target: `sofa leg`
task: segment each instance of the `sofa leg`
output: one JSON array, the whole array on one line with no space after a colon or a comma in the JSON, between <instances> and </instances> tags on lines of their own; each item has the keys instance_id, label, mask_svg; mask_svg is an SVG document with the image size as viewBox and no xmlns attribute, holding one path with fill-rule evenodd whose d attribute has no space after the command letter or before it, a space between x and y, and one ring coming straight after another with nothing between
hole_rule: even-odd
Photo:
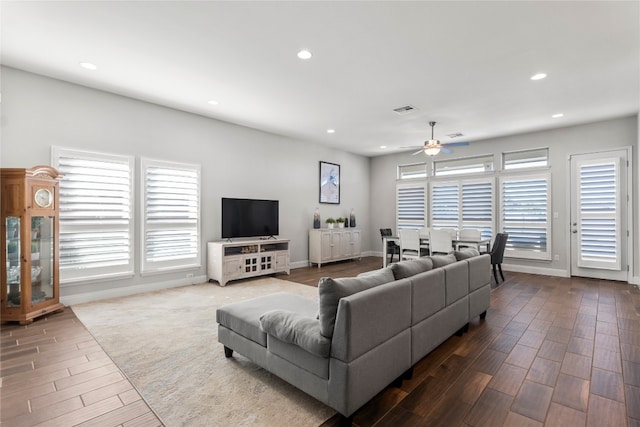
<instances>
[{"instance_id":1,"label":"sofa leg","mask_svg":"<svg viewBox=\"0 0 640 427\"><path fill-rule=\"evenodd\" d=\"M404 374L394 380L391 384L392 387L397 388L401 388L404 375Z\"/></svg>"},{"instance_id":2,"label":"sofa leg","mask_svg":"<svg viewBox=\"0 0 640 427\"><path fill-rule=\"evenodd\" d=\"M480 319L484 320L486 318L487 312L486 310L480 314Z\"/></svg>"},{"instance_id":3,"label":"sofa leg","mask_svg":"<svg viewBox=\"0 0 640 427\"><path fill-rule=\"evenodd\" d=\"M464 327L463 328L463 333L467 333L469 330L469 323L466 323Z\"/></svg>"},{"instance_id":4,"label":"sofa leg","mask_svg":"<svg viewBox=\"0 0 640 427\"><path fill-rule=\"evenodd\" d=\"M345 417L344 415L340 414L339 415L340 418L339 423L340 427L351 427L352 425L353 418L351 417Z\"/></svg>"},{"instance_id":5,"label":"sofa leg","mask_svg":"<svg viewBox=\"0 0 640 427\"><path fill-rule=\"evenodd\" d=\"M413 367L412 367L406 371L405 372L403 375L403 379L406 380L411 380L413 376Z\"/></svg>"},{"instance_id":6,"label":"sofa leg","mask_svg":"<svg viewBox=\"0 0 640 427\"><path fill-rule=\"evenodd\" d=\"M462 336L464 331L464 327L461 327L460 329L456 331L455 335L459 337L461 337Z\"/></svg>"},{"instance_id":7,"label":"sofa leg","mask_svg":"<svg viewBox=\"0 0 640 427\"><path fill-rule=\"evenodd\" d=\"M226 358L228 358L232 357L233 353L233 350L225 346L224 347L224 353Z\"/></svg>"}]
</instances>

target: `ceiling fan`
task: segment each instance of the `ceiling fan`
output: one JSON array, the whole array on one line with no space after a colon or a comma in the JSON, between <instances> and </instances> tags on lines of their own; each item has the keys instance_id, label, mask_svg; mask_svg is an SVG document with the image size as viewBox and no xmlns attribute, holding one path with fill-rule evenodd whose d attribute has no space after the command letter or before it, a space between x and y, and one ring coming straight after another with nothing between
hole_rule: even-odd
<instances>
[{"instance_id":1,"label":"ceiling fan","mask_svg":"<svg viewBox=\"0 0 640 427\"><path fill-rule=\"evenodd\" d=\"M431 127L431 139L425 141L424 146L419 150L411 155L416 155L423 152L430 156L435 156L441 152L447 154L454 153L449 147L456 146L466 146L470 144L467 142L442 142L434 138L434 127L436 123L434 120L428 123ZM409 148L414 148L412 147L406 147Z\"/></svg>"}]
</instances>

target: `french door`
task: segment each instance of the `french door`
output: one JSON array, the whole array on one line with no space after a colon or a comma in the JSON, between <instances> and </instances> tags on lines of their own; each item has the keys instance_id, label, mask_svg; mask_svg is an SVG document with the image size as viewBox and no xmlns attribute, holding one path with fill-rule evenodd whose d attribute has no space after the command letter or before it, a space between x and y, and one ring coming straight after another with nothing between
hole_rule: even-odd
<instances>
[{"instance_id":1,"label":"french door","mask_svg":"<svg viewBox=\"0 0 640 427\"><path fill-rule=\"evenodd\" d=\"M571 275L621 281L628 281L628 261L629 237L628 216L629 198L627 189L628 185L628 151L623 149L596 153L574 155L570 157L571 171L570 196L571 266Z\"/></svg>"}]
</instances>

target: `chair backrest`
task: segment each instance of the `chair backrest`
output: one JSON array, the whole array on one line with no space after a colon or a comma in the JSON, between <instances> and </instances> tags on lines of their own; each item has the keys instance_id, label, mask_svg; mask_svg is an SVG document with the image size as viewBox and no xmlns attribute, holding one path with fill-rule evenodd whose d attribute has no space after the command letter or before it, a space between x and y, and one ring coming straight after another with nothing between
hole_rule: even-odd
<instances>
[{"instance_id":1,"label":"chair backrest","mask_svg":"<svg viewBox=\"0 0 640 427\"><path fill-rule=\"evenodd\" d=\"M452 239L451 235L449 231L445 229L431 229L429 237L429 246L431 253L451 253L453 250L452 243Z\"/></svg>"},{"instance_id":2,"label":"chair backrest","mask_svg":"<svg viewBox=\"0 0 640 427\"><path fill-rule=\"evenodd\" d=\"M416 251L420 254L420 244L419 229L399 229L400 245L403 250L411 250Z\"/></svg>"},{"instance_id":3,"label":"chair backrest","mask_svg":"<svg viewBox=\"0 0 640 427\"><path fill-rule=\"evenodd\" d=\"M456 229L452 228L441 228L438 230L448 231L452 239L456 239L458 234Z\"/></svg>"},{"instance_id":4,"label":"chair backrest","mask_svg":"<svg viewBox=\"0 0 640 427\"><path fill-rule=\"evenodd\" d=\"M497 233L495 238L491 252L491 260L492 264L501 264L503 261L503 257L506 245L508 238L508 233Z\"/></svg>"},{"instance_id":5,"label":"chair backrest","mask_svg":"<svg viewBox=\"0 0 640 427\"><path fill-rule=\"evenodd\" d=\"M419 234L420 238L423 238L428 239L429 237L430 228L428 227L424 227L420 229L419 230Z\"/></svg>"},{"instance_id":6,"label":"chair backrest","mask_svg":"<svg viewBox=\"0 0 640 427\"><path fill-rule=\"evenodd\" d=\"M481 230L477 229L461 229L459 233L459 238L461 239L480 240L482 236Z\"/></svg>"},{"instance_id":7,"label":"chair backrest","mask_svg":"<svg viewBox=\"0 0 640 427\"><path fill-rule=\"evenodd\" d=\"M381 237L387 237L392 236L392 230L389 228L381 228L380 231Z\"/></svg>"}]
</instances>

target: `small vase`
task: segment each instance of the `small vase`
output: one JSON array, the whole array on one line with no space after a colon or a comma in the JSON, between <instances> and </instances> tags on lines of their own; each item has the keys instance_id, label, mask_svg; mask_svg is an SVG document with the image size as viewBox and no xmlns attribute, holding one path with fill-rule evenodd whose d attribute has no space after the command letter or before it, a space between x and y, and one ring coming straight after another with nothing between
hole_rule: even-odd
<instances>
[{"instance_id":1,"label":"small vase","mask_svg":"<svg viewBox=\"0 0 640 427\"><path fill-rule=\"evenodd\" d=\"M333 223L329 223L328 222L327 227L330 229L334 228L334 224Z\"/></svg>"}]
</instances>

